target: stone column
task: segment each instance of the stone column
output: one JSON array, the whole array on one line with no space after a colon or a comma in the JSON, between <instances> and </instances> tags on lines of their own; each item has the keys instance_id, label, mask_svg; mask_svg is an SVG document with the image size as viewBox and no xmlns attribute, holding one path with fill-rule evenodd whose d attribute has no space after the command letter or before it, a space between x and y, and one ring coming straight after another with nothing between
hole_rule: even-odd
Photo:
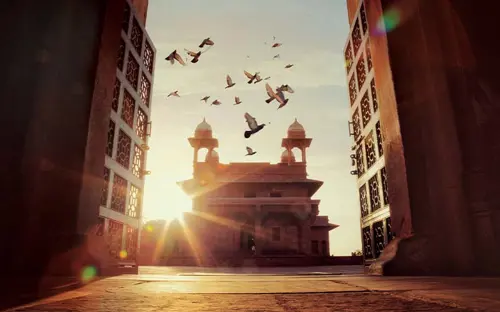
<instances>
[{"instance_id":1,"label":"stone column","mask_svg":"<svg viewBox=\"0 0 500 312\"><path fill-rule=\"evenodd\" d=\"M488 257L495 254L491 247L484 249L485 245L495 245L491 219L487 216L497 195L488 197L488 185L498 185L498 164L487 161L485 145L499 146L485 138L493 133L483 132L472 117L475 104L470 92L471 81L464 81L464 74L470 71L475 81L483 71L483 77L497 89L499 65L491 60L494 55L494 29L498 29L500 22L491 10L465 0L449 1L412 0L400 2L397 11L406 13L401 17L404 22L386 36L371 37L375 76L380 104L380 117L383 134L385 138L384 147L390 199L392 226L399 238L393 241L391 260L382 265L384 274L466 274L477 272L476 259L486 256L478 253L473 246L481 245L482 252L488 251ZM383 11L381 3L389 3L384 0L367 2L369 25L375 25ZM492 124L498 125L498 111L493 102L481 101L491 108L487 115ZM406 44L412 41L412 49L408 50ZM471 215L476 220L475 225L470 221ZM492 172L497 172L497 177L493 178Z\"/></svg>"},{"instance_id":2,"label":"stone column","mask_svg":"<svg viewBox=\"0 0 500 312\"><path fill-rule=\"evenodd\" d=\"M55 256L69 250L75 250L84 246L85 232L90 225L97 223L99 202L102 185L106 137L116 68L115 64L119 43L122 14L125 2L121 0L74 0L34 1L22 0L10 2L4 6L6 18L2 19L2 42L9 42L8 47L0 52L5 79L0 88L7 111L0 118L2 141L5 147L0 155L3 165L1 178L3 212L0 228L0 238L4 250L8 250L8 256L0 257L0 270L4 278L1 283L10 275L20 279L25 275L35 279L47 273L45 269ZM63 274L80 274L70 269L73 259L60 263Z\"/></svg>"},{"instance_id":3,"label":"stone column","mask_svg":"<svg viewBox=\"0 0 500 312\"><path fill-rule=\"evenodd\" d=\"M262 221L262 205L256 205L255 208L255 231L254 236L256 247L256 256L260 256L262 251L262 247L265 241L265 234L263 230Z\"/></svg>"},{"instance_id":4,"label":"stone column","mask_svg":"<svg viewBox=\"0 0 500 312\"><path fill-rule=\"evenodd\" d=\"M304 220L301 220L299 224L300 236L300 249L304 254L309 255L311 254L311 219L312 215L310 217ZM305 212L311 213L311 206L309 203L307 211Z\"/></svg>"}]
</instances>

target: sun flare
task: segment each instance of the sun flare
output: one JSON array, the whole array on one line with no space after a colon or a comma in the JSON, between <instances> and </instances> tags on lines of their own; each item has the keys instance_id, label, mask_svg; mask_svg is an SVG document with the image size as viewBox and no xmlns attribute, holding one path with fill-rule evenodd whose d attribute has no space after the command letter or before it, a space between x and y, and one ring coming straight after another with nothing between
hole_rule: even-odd
<instances>
[{"instance_id":1,"label":"sun flare","mask_svg":"<svg viewBox=\"0 0 500 312\"><path fill-rule=\"evenodd\" d=\"M166 201L165 210L166 208L165 214L167 218L171 220L176 219L183 222L183 217L185 212L190 212L192 209L192 199L181 190L177 185L172 185L174 186L170 187L166 193Z\"/></svg>"}]
</instances>

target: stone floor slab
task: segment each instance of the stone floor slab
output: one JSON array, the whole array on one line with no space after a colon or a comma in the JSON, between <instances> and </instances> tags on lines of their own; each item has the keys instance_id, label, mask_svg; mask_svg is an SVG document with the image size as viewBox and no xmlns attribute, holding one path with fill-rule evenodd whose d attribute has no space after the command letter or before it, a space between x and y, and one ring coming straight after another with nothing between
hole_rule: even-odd
<instances>
[{"instance_id":1,"label":"stone floor slab","mask_svg":"<svg viewBox=\"0 0 500 312\"><path fill-rule=\"evenodd\" d=\"M211 295L197 294L166 294L160 295L148 293L122 294L111 294L103 296L86 295L82 292L73 294L47 303L29 306L11 311L27 311L40 312L67 311L82 312L105 311L141 312L152 311L187 312L198 311L208 312L233 311L256 312L258 311L277 312L313 311L318 312L336 311L355 312L384 312L389 311L402 312L410 311L425 312L438 312L473 311L460 308L449 307L434 303L430 303L417 300L410 300L393 297L389 294L368 292L364 293L299 294L265 294L261 295L237 294L230 295L226 294Z\"/></svg>"},{"instance_id":2,"label":"stone floor slab","mask_svg":"<svg viewBox=\"0 0 500 312\"><path fill-rule=\"evenodd\" d=\"M372 312L383 311L500 311L500 279L488 278L395 277L385 277L354 275L329 275L271 274L230 274L197 274L196 270L192 270L187 274L176 269L165 275L165 268L159 268L160 274L154 274L154 270L138 275L126 275L103 279L89 284L77 290L70 291L9 311L132 311L136 312L149 311L288 311L368 311ZM201 273L211 273L208 269Z\"/></svg>"}]
</instances>

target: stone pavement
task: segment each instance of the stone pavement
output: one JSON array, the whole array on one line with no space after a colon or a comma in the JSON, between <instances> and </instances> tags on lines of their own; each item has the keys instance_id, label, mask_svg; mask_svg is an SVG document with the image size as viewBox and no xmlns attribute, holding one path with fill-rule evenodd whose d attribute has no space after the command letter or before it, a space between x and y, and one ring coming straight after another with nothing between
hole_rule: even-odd
<instances>
[{"instance_id":1,"label":"stone pavement","mask_svg":"<svg viewBox=\"0 0 500 312\"><path fill-rule=\"evenodd\" d=\"M8 311L132 311L136 312L151 311L286 311L357 311L500 311L500 279L492 278L390 277L363 276L359 274L341 275L337 272L331 275L326 274L328 270L315 268L310 270L296 269L292 271L280 270L261 270L251 274L247 271L231 272L232 269L190 269L182 271L166 268L141 268L139 275L125 275L100 280L89 284L77 290L70 291L23 306Z\"/></svg>"}]
</instances>

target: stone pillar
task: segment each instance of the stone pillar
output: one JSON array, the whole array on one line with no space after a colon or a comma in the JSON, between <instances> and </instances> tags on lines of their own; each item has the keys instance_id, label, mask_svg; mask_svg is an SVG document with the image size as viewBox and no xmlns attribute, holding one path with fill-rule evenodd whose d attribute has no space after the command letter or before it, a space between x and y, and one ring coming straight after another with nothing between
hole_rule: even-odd
<instances>
[{"instance_id":1,"label":"stone pillar","mask_svg":"<svg viewBox=\"0 0 500 312\"><path fill-rule=\"evenodd\" d=\"M498 253L491 247L499 244L494 237L494 223L491 218L492 207L498 202L498 195L491 191L496 187L498 192L500 163L488 161L488 151L498 150L500 145L486 138L493 133L485 129L495 129L499 122L498 101L478 100L478 93L471 92L471 88L477 90L481 79L492 86L491 90L498 90L499 64L489 61L493 56L494 32L500 25L492 10L466 0L446 1L410 0L401 2L396 10L401 13L401 23L386 36L373 36L371 40L376 83L380 104L380 117L383 135L392 224L398 238L387 247L390 254L384 252L382 265L377 267L385 274L462 274L478 273L477 259L497 257ZM369 24L375 26L383 10L389 8L389 1L366 1ZM481 127L476 120L478 110L488 107L487 120ZM407 48L407 42L412 42L412 49Z\"/></svg>"},{"instance_id":2,"label":"stone pillar","mask_svg":"<svg viewBox=\"0 0 500 312\"><path fill-rule=\"evenodd\" d=\"M301 152L301 159L302 157L301 161L304 163L308 162L307 161L306 152L306 148L304 147L302 147L300 148Z\"/></svg>"},{"instance_id":3,"label":"stone pillar","mask_svg":"<svg viewBox=\"0 0 500 312\"><path fill-rule=\"evenodd\" d=\"M197 148L193 148L193 162L195 165L198 161L199 148L195 147Z\"/></svg>"},{"instance_id":4,"label":"stone pillar","mask_svg":"<svg viewBox=\"0 0 500 312\"><path fill-rule=\"evenodd\" d=\"M256 256L260 256L262 251L262 247L265 242L265 235L264 230L262 224L262 205L256 205L255 210L255 231L254 236L256 247Z\"/></svg>"},{"instance_id":5,"label":"stone pillar","mask_svg":"<svg viewBox=\"0 0 500 312\"><path fill-rule=\"evenodd\" d=\"M304 220L306 221L303 221L299 224L301 236L300 237L300 250L303 254L308 255L312 254L311 253L311 232L310 221L308 220Z\"/></svg>"},{"instance_id":6,"label":"stone pillar","mask_svg":"<svg viewBox=\"0 0 500 312\"><path fill-rule=\"evenodd\" d=\"M84 246L85 232L90 225L97 223L99 202L102 184L105 147L114 79L116 68L112 63L111 56L115 60L118 49L124 0L54 0L49 2L22 0L8 2L4 7L2 42L9 42L8 47L0 51L5 80L0 86L6 111L0 118L3 148L0 159L4 165L0 174L3 208L0 229L1 247L9 253L0 258L0 269L3 277L14 276L19 280L24 275L34 279L48 273L44 270L55 256L67 251ZM63 274L80 274L70 269L72 261L61 263Z\"/></svg>"}]
</instances>

